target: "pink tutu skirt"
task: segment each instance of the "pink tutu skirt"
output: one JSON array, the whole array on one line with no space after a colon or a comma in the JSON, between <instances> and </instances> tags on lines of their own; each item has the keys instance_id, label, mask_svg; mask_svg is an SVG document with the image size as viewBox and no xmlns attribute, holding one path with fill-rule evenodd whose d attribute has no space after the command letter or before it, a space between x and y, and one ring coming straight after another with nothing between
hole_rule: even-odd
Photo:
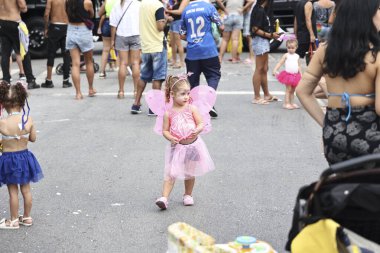
<instances>
[{"instance_id":1,"label":"pink tutu skirt","mask_svg":"<svg viewBox=\"0 0 380 253\"><path fill-rule=\"evenodd\" d=\"M285 71L281 71L277 76L278 81L283 84L285 85L289 85L293 87L296 87L301 79L301 77L300 73L289 73Z\"/></svg>"},{"instance_id":2,"label":"pink tutu skirt","mask_svg":"<svg viewBox=\"0 0 380 253\"><path fill-rule=\"evenodd\" d=\"M165 156L165 163L164 180L172 180L179 179L184 180L193 178L204 174L215 169L215 166L211 158L207 148L203 140L198 136L197 140L190 144L186 145L179 144L173 145L169 144L166 149Z\"/></svg>"}]
</instances>

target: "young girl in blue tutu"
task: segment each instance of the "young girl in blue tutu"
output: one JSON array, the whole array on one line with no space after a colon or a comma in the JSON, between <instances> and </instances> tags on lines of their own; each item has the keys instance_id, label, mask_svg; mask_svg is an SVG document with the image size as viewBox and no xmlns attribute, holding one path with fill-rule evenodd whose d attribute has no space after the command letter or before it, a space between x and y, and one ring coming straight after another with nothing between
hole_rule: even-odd
<instances>
[{"instance_id":1,"label":"young girl in blue tutu","mask_svg":"<svg viewBox=\"0 0 380 253\"><path fill-rule=\"evenodd\" d=\"M20 224L26 226L31 226L34 222L30 216L32 205L32 197L31 193L30 182L36 182L43 178L43 174L39 164L35 157L27 148L28 141L35 142L36 138L36 131L32 119L29 115L29 107L27 101L27 91L21 82L17 82L15 85L11 85L4 81L0 82L0 107L5 109L8 115L4 118L0 120L0 129L2 149L3 154L0 157L0 186L7 184L10 200L10 210L11 216L10 220L2 219L0 222L0 229L18 229ZM18 197L19 185L24 201L24 215L18 216L19 202ZM24 108L26 103L28 111L26 113Z\"/></svg>"}]
</instances>

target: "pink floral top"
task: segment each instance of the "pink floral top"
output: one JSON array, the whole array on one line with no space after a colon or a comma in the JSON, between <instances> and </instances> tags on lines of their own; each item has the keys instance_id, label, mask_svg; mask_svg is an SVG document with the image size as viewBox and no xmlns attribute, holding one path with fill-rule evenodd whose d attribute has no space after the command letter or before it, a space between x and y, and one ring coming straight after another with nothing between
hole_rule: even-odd
<instances>
[{"instance_id":1,"label":"pink floral top","mask_svg":"<svg viewBox=\"0 0 380 253\"><path fill-rule=\"evenodd\" d=\"M173 110L172 109L167 112L169 112L170 134L179 139L179 140L183 140L189 137L194 129L196 128L196 124L194 119L190 105L189 105L181 111L177 112Z\"/></svg>"}]
</instances>

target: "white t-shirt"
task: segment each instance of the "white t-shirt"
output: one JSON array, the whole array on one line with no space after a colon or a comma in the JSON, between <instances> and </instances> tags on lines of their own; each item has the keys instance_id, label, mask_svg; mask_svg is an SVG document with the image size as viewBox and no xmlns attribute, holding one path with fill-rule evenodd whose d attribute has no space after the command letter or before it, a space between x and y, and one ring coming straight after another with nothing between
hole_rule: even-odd
<instances>
[{"instance_id":1,"label":"white t-shirt","mask_svg":"<svg viewBox=\"0 0 380 253\"><path fill-rule=\"evenodd\" d=\"M140 2L136 0L126 0L123 5L123 8L120 8L120 1L115 4L111 12L110 17L110 25L116 28L119 23L116 34L119 36L127 37L132 36L139 35L139 22ZM127 8L125 15L124 13ZM120 25L119 22L120 20Z\"/></svg>"},{"instance_id":2,"label":"white t-shirt","mask_svg":"<svg viewBox=\"0 0 380 253\"><path fill-rule=\"evenodd\" d=\"M295 74L299 72L298 59L299 61L299 55L295 53L291 54L287 53L285 64L285 71L289 73Z\"/></svg>"}]
</instances>

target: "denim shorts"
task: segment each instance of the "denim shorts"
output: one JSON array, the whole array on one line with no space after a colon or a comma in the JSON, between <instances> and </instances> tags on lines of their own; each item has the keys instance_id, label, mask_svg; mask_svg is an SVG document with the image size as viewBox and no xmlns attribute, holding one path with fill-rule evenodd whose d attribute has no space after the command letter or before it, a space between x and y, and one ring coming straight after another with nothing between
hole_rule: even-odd
<instances>
[{"instance_id":1,"label":"denim shorts","mask_svg":"<svg viewBox=\"0 0 380 253\"><path fill-rule=\"evenodd\" d=\"M167 71L167 50L165 49L164 48L162 52L152 53L142 53L142 62L141 66L140 75L141 80L145 81L146 82L150 82L153 80L164 80L166 79Z\"/></svg>"},{"instance_id":2,"label":"denim shorts","mask_svg":"<svg viewBox=\"0 0 380 253\"><path fill-rule=\"evenodd\" d=\"M82 53L87 52L93 49L94 48L94 44L92 35L92 31L88 29L85 25L81 26L82 25L78 26L69 24L67 30L66 45L66 49L68 50L76 48L79 48Z\"/></svg>"},{"instance_id":3,"label":"denim shorts","mask_svg":"<svg viewBox=\"0 0 380 253\"><path fill-rule=\"evenodd\" d=\"M170 31L174 33L178 33L179 34L181 26L182 21L180 20L175 20L174 22L173 20L170 26Z\"/></svg>"},{"instance_id":4,"label":"denim shorts","mask_svg":"<svg viewBox=\"0 0 380 253\"><path fill-rule=\"evenodd\" d=\"M225 25L224 31L227 32L231 32L234 30L239 30L243 29L243 15L235 14L231 14L233 15L228 15L226 19L224 21L224 27Z\"/></svg>"},{"instance_id":5,"label":"denim shorts","mask_svg":"<svg viewBox=\"0 0 380 253\"><path fill-rule=\"evenodd\" d=\"M243 27L243 36L250 36L251 34L250 28L250 24L251 12L249 12L244 14Z\"/></svg>"},{"instance_id":6,"label":"denim shorts","mask_svg":"<svg viewBox=\"0 0 380 253\"><path fill-rule=\"evenodd\" d=\"M110 25L109 20L107 17L104 21L104 22L101 28L101 33L103 37L111 37L111 29Z\"/></svg>"},{"instance_id":7,"label":"denim shorts","mask_svg":"<svg viewBox=\"0 0 380 253\"><path fill-rule=\"evenodd\" d=\"M252 48L254 52L254 54L259 56L269 52L270 50L270 43L268 39L263 38L259 36L256 36L252 38Z\"/></svg>"},{"instance_id":8,"label":"denim shorts","mask_svg":"<svg viewBox=\"0 0 380 253\"><path fill-rule=\"evenodd\" d=\"M123 36L116 35L115 44L115 49L121 51L140 50L141 46L140 40L140 36L138 35L125 37Z\"/></svg>"}]
</instances>

